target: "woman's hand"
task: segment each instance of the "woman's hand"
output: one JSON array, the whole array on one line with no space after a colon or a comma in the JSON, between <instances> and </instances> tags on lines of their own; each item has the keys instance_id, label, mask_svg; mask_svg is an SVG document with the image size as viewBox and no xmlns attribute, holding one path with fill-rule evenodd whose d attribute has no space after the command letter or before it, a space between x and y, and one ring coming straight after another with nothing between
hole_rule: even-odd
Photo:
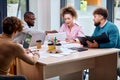
<instances>
[{"instance_id":1,"label":"woman's hand","mask_svg":"<svg viewBox=\"0 0 120 80\"><path fill-rule=\"evenodd\" d=\"M66 42L75 43L77 41L75 40L66 38Z\"/></svg>"}]
</instances>

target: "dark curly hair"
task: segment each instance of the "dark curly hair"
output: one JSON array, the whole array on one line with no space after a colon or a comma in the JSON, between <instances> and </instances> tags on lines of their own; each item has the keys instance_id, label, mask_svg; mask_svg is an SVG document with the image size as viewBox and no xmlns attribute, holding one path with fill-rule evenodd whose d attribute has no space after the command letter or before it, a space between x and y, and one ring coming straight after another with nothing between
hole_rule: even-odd
<instances>
[{"instance_id":1,"label":"dark curly hair","mask_svg":"<svg viewBox=\"0 0 120 80\"><path fill-rule=\"evenodd\" d=\"M2 26L3 32L8 35L10 35L14 32L18 32L16 31L21 32L23 28L21 20L16 17L7 17L5 18L4 18Z\"/></svg>"},{"instance_id":2,"label":"dark curly hair","mask_svg":"<svg viewBox=\"0 0 120 80\"><path fill-rule=\"evenodd\" d=\"M25 11L24 18L29 18L31 16L29 15L34 15L34 13L29 11L27 11L26 13Z\"/></svg>"},{"instance_id":3,"label":"dark curly hair","mask_svg":"<svg viewBox=\"0 0 120 80\"><path fill-rule=\"evenodd\" d=\"M108 10L104 8L97 8L93 13L93 15L97 14L101 15L106 19L108 16Z\"/></svg>"},{"instance_id":4,"label":"dark curly hair","mask_svg":"<svg viewBox=\"0 0 120 80\"><path fill-rule=\"evenodd\" d=\"M66 7L65 7L61 9L61 14L63 18L65 14L69 14L73 16L71 17L77 18L77 14L74 8L70 6Z\"/></svg>"}]
</instances>

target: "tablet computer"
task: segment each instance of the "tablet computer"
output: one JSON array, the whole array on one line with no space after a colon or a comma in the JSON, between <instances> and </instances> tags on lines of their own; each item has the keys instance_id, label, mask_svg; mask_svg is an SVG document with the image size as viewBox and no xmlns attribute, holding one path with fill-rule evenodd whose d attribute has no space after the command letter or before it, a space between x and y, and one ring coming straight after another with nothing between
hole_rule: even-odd
<instances>
[{"instance_id":1,"label":"tablet computer","mask_svg":"<svg viewBox=\"0 0 120 80\"><path fill-rule=\"evenodd\" d=\"M88 50L88 48L84 48L74 47L70 47L72 48L68 48L72 50L77 50L79 52Z\"/></svg>"}]
</instances>

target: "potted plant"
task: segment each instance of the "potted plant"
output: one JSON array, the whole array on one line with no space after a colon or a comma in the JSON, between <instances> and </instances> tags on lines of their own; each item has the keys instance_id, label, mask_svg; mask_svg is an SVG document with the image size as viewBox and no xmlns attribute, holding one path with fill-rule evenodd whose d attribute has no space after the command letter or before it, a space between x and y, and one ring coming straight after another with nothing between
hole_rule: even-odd
<instances>
[{"instance_id":1,"label":"potted plant","mask_svg":"<svg viewBox=\"0 0 120 80\"><path fill-rule=\"evenodd\" d=\"M15 4L19 2L19 0L7 0L7 3L10 4Z\"/></svg>"},{"instance_id":2,"label":"potted plant","mask_svg":"<svg viewBox=\"0 0 120 80\"><path fill-rule=\"evenodd\" d=\"M7 0L7 8L8 12L7 15L10 16L17 16L17 12L19 0Z\"/></svg>"}]
</instances>

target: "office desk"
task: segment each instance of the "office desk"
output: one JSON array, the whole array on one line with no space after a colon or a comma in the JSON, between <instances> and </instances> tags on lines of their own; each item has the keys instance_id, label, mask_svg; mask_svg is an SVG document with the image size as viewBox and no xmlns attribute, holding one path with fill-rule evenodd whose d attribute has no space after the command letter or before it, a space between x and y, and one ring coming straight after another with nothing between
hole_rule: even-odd
<instances>
[{"instance_id":1,"label":"office desk","mask_svg":"<svg viewBox=\"0 0 120 80\"><path fill-rule=\"evenodd\" d=\"M86 51L73 53L66 56L63 56L58 58L50 56L46 58L39 59L38 63L35 66L31 65L28 64L20 60L17 60L17 74L20 75L20 74L25 75L28 79L29 80L46 80L48 78L56 76L60 76L60 80L82 80L82 70L87 69L89 69L89 80L117 80L117 52L120 51L119 49L111 48L109 49L89 49Z\"/></svg>"}]
</instances>

